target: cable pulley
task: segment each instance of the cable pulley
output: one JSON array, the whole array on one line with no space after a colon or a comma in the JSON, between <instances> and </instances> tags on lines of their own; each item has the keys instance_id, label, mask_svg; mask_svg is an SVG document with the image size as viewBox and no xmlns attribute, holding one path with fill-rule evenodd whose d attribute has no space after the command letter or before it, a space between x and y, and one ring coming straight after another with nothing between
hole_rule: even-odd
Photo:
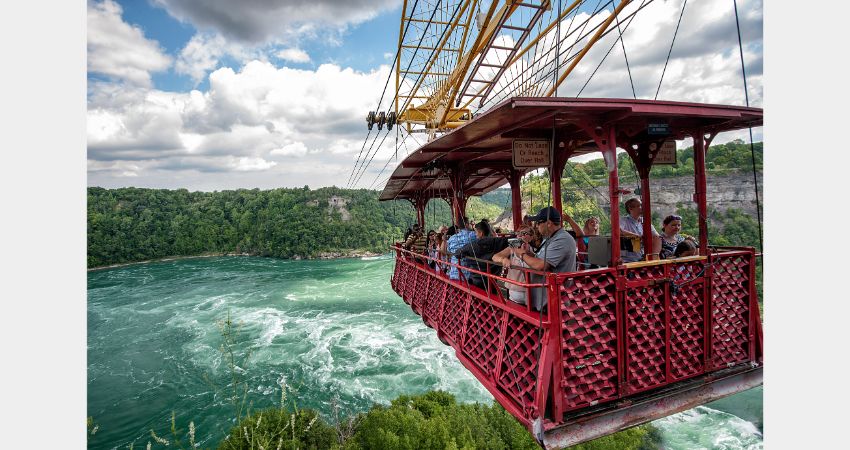
<instances>
[{"instance_id":1,"label":"cable pulley","mask_svg":"<svg viewBox=\"0 0 850 450\"><path fill-rule=\"evenodd\" d=\"M392 130L392 128L397 122L397 116L395 112L391 112L387 113L383 111L369 111L366 120L368 129L372 130L374 125L378 124L378 130L382 130L384 125L386 125L388 130Z\"/></svg>"},{"instance_id":2,"label":"cable pulley","mask_svg":"<svg viewBox=\"0 0 850 450\"><path fill-rule=\"evenodd\" d=\"M387 114L386 122L387 128L388 130L392 130L392 128L397 122L397 117L396 113L393 111Z\"/></svg>"}]
</instances>

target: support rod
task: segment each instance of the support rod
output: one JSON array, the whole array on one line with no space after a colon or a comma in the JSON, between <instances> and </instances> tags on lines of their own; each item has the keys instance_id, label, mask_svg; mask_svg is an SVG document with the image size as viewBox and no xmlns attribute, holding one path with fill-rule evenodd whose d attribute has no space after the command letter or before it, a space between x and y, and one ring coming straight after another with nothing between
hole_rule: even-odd
<instances>
[{"instance_id":1,"label":"support rod","mask_svg":"<svg viewBox=\"0 0 850 450\"><path fill-rule=\"evenodd\" d=\"M707 255L708 246L707 231L706 181L705 162L706 145L704 132L699 128L693 137L694 145L694 159L695 187L694 200L697 204L698 209L699 235L699 255Z\"/></svg>"},{"instance_id":2,"label":"support rod","mask_svg":"<svg viewBox=\"0 0 850 450\"><path fill-rule=\"evenodd\" d=\"M509 181L511 189L511 202L513 225L513 230L517 231L522 224L521 184L522 170L511 169L510 174Z\"/></svg>"}]
</instances>

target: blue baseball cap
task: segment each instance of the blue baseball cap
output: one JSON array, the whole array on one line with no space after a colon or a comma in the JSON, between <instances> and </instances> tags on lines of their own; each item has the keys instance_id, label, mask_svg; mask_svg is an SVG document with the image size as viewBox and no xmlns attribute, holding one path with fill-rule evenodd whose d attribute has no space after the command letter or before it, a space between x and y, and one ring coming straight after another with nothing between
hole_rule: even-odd
<instances>
[{"instance_id":1,"label":"blue baseball cap","mask_svg":"<svg viewBox=\"0 0 850 450\"><path fill-rule=\"evenodd\" d=\"M557 209L551 206L540 209L537 215L533 216L529 216L529 219L534 222L551 221L554 223L561 224L561 216Z\"/></svg>"}]
</instances>

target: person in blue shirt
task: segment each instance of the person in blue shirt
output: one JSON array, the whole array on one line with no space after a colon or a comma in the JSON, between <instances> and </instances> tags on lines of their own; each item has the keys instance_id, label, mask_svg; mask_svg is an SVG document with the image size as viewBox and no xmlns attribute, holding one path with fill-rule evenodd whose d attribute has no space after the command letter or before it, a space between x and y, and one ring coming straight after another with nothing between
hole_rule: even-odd
<instances>
[{"instance_id":1,"label":"person in blue shirt","mask_svg":"<svg viewBox=\"0 0 850 450\"><path fill-rule=\"evenodd\" d=\"M448 252L452 255L450 262L458 265L458 260L454 253L467 244L474 242L477 238L472 226L467 217L463 217L457 225L457 232L448 239L447 246ZM449 273L449 277L454 280L459 280L460 278L458 269L454 266L450 266ZM469 277L469 271L463 270L464 277Z\"/></svg>"}]
</instances>

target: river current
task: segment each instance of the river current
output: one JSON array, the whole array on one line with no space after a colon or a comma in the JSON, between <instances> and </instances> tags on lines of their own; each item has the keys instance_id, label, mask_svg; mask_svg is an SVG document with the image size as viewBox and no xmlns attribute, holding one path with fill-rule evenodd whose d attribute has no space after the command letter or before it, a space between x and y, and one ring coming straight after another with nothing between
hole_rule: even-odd
<instances>
[{"instance_id":1,"label":"river current","mask_svg":"<svg viewBox=\"0 0 850 450\"><path fill-rule=\"evenodd\" d=\"M437 388L453 393L460 402L493 402L493 398L455 358L453 353L389 287L394 261L388 257L357 259L295 261L253 257L213 257L150 263L89 272L87 308L87 415L93 417L99 431L89 439L89 449L144 448L154 432L168 436L173 412L177 426L185 431L193 420L198 442L204 447L215 447L232 426L235 415L228 386L231 377L221 324L230 316L236 336L232 347L237 363L233 370L248 389L245 403L254 409L280 405L281 382L288 386L287 404L316 409L329 419L336 404L342 416L368 410L375 403L387 403L402 394L416 394ZM762 387L653 422L661 430L665 449L762 449Z\"/></svg>"}]
</instances>

